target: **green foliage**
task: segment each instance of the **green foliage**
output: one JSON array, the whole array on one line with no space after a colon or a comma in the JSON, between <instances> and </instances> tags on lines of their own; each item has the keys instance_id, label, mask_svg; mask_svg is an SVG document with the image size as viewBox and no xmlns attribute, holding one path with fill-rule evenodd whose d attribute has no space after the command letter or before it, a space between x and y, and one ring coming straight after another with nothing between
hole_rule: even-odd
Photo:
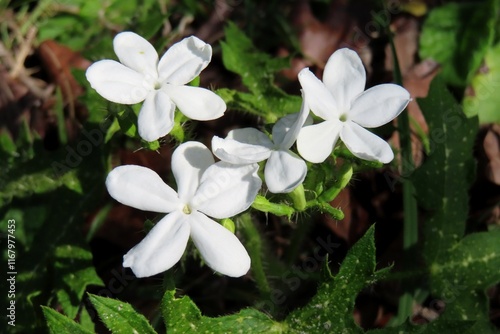
<instances>
[{"instance_id":1,"label":"green foliage","mask_svg":"<svg viewBox=\"0 0 500 334\"><path fill-rule=\"evenodd\" d=\"M425 58L431 58L442 65L442 74L446 82L450 84L463 87L467 85L479 67L488 49L493 44L499 5L499 0L487 0L482 2L460 3L449 3L431 11L423 27L420 39L420 57Z\"/></svg>"},{"instance_id":2,"label":"green foliage","mask_svg":"<svg viewBox=\"0 0 500 334\"><path fill-rule=\"evenodd\" d=\"M248 88L249 93L245 93L223 88L216 91L226 102L230 108L255 114L263 118L266 123L275 123L279 117L287 114L299 112L301 104L301 99L299 96L289 95L284 92L274 84L274 78L273 73L283 69L289 67L289 59L285 58L273 58L269 54L258 51L247 36L233 23L229 23L225 30L226 41L221 42L223 61L226 68L240 76L244 85Z\"/></svg>"},{"instance_id":3,"label":"green foliage","mask_svg":"<svg viewBox=\"0 0 500 334\"><path fill-rule=\"evenodd\" d=\"M489 312L488 301L485 294L485 289L500 282L500 274L498 270L500 263L498 248L500 241L500 231L490 231L492 232L475 233L467 236L452 248L430 267L430 281L433 294L447 302L447 306L443 318L450 320L475 320L476 324L468 333L482 333L493 332L488 316Z\"/></svg>"},{"instance_id":4,"label":"green foliage","mask_svg":"<svg viewBox=\"0 0 500 334\"><path fill-rule=\"evenodd\" d=\"M465 114L469 117L478 116L480 123L496 123L500 122L500 113L497 106L500 105L500 96L498 92L500 88L500 43L497 44L487 52L484 62L485 72L479 71L473 79L471 84L474 91L474 95L465 97L463 102Z\"/></svg>"},{"instance_id":5,"label":"green foliage","mask_svg":"<svg viewBox=\"0 0 500 334\"><path fill-rule=\"evenodd\" d=\"M113 334L128 333L138 333L145 334L150 333L152 334L156 333L144 316L136 312L130 304L115 299L89 294L89 298L96 309L100 318L106 326Z\"/></svg>"},{"instance_id":6,"label":"green foliage","mask_svg":"<svg viewBox=\"0 0 500 334\"><path fill-rule=\"evenodd\" d=\"M48 329L51 334L69 333L76 334L87 334L92 333L84 328L79 324L75 322L69 318L54 310L48 307L42 306L42 310L47 323Z\"/></svg>"},{"instance_id":7,"label":"green foliage","mask_svg":"<svg viewBox=\"0 0 500 334\"><path fill-rule=\"evenodd\" d=\"M105 2L94 0L89 1L71 0L65 1L63 6L56 2L44 0L38 6L38 15L31 19L37 22L40 40L53 39L75 50L89 50L94 48L100 52L107 49L106 53L111 53L111 35L102 34L103 30L110 29L115 30L132 30L142 35L147 39L157 32L168 17L166 13L162 13L159 1L149 0L143 1L139 0L124 2L115 0Z\"/></svg>"},{"instance_id":8,"label":"green foliage","mask_svg":"<svg viewBox=\"0 0 500 334\"><path fill-rule=\"evenodd\" d=\"M384 277L388 272L388 268L377 271L375 269L376 261L375 256L374 225L366 233L349 251L341 266L339 272L320 286L317 293L307 305L291 313L285 321L289 327L299 333L363 333L362 329L356 324L353 317L354 305L357 295L365 288L373 284Z\"/></svg>"},{"instance_id":9,"label":"green foliage","mask_svg":"<svg viewBox=\"0 0 500 334\"><path fill-rule=\"evenodd\" d=\"M71 318L75 318L78 312L85 291L88 285L93 285L102 286L103 282L98 276L92 263L92 255L89 250L73 245L68 244L59 246L54 251L54 274L56 286L64 287L64 289L60 289L56 292L57 300L65 314Z\"/></svg>"},{"instance_id":10,"label":"green foliage","mask_svg":"<svg viewBox=\"0 0 500 334\"><path fill-rule=\"evenodd\" d=\"M419 104L425 117L430 130L430 145L431 151L427 160L412 176L419 205L428 211L424 226L424 234L423 255L430 264L439 258L460 240L465 231L465 222L468 211L468 190L471 184L475 169L475 162L472 155L475 135L477 131L477 119L467 119L461 109L447 89L442 78L438 77L433 80L427 98L419 100Z\"/></svg>"},{"instance_id":11,"label":"green foliage","mask_svg":"<svg viewBox=\"0 0 500 334\"><path fill-rule=\"evenodd\" d=\"M438 77L433 80L427 99L418 101L429 126L431 152L427 160L413 175L419 205L427 211L426 218L424 223L422 253L428 266L430 291L433 296L446 303L446 310L438 321L473 321L471 329L460 331L464 333L493 332L488 319L488 305L484 290L488 287L500 281L498 249L500 234L495 232L476 233L464 237L466 220L468 212L468 190L473 180L475 165L472 153L477 126L477 118L466 118L461 109L447 89L442 78Z\"/></svg>"},{"instance_id":12,"label":"green foliage","mask_svg":"<svg viewBox=\"0 0 500 334\"><path fill-rule=\"evenodd\" d=\"M162 301L161 307L166 327L168 331L183 333L195 332L198 333L253 333L283 333L286 328L286 326L272 320L265 314L254 309L245 309L236 314L214 318L203 316L198 308L189 297L175 298L175 291L166 291Z\"/></svg>"},{"instance_id":13,"label":"green foliage","mask_svg":"<svg viewBox=\"0 0 500 334\"><path fill-rule=\"evenodd\" d=\"M65 314L74 319L79 312L84 291L90 285L102 285L101 279L97 276L92 261L92 256L80 230L85 217L83 213L91 210L98 202L102 193L105 167L100 157L106 152L106 147L97 145L87 156L79 156L78 164L70 166L66 164L69 150L77 151L78 143L73 147L67 145L54 152L46 152L38 139L33 141L30 156L18 156L8 162L8 167L2 176L3 181L1 213L4 220L14 219L16 223L15 237L19 237L16 249L16 257L21 260L16 262L17 280L16 299L26 301L17 304L15 332L29 332L42 327L40 305L49 305L57 302ZM64 166L60 174L54 168L54 162ZM4 233L5 224L0 228ZM79 140L86 140L83 135Z\"/></svg>"}]
</instances>

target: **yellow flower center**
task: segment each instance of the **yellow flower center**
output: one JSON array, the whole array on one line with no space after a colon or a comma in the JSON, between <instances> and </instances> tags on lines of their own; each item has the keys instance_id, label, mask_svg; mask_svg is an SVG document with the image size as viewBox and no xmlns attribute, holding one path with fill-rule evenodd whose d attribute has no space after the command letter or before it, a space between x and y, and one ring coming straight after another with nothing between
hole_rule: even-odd
<instances>
[{"instance_id":1,"label":"yellow flower center","mask_svg":"<svg viewBox=\"0 0 500 334\"><path fill-rule=\"evenodd\" d=\"M182 208L183 213L187 214L191 214L191 212L192 212L190 207L186 204L183 208L183 210Z\"/></svg>"}]
</instances>

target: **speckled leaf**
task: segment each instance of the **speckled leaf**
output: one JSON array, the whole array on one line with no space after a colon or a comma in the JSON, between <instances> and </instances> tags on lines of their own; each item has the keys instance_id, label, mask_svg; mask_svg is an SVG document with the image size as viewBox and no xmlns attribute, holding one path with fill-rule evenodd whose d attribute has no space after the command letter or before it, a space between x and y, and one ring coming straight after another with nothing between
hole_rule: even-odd
<instances>
[{"instance_id":1,"label":"speckled leaf","mask_svg":"<svg viewBox=\"0 0 500 334\"><path fill-rule=\"evenodd\" d=\"M50 308L43 306L41 306L50 333L53 334L67 333L78 334L91 334L92 332L88 331L79 324L75 322L69 318L58 312Z\"/></svg>"},{"instance_id":2,"label":"speckled leaf","mask_svg":"<svg viewBox=\"0 0 500 334\"><path fill-rule=\"evenodd\" d=\"M258 115L264 118L267 123L274 123L280 117L286 114L298 112L301 106L301 100L300 96L288 95L273 83L274 78L273 73L285 68L289 67L289 58L277 58L257 50L250 39L234 24L230 22L225 30L226 41L221 42L222 50L223 62L226 68L231 71L240 75L244 84L251 93L245 93L227 89L221 89L216 92L226 101L230 108L253 113Z\"/></svg>"},{"instance_id":3,"label":"speckled leaf","mask_svg":"<svg viewBox=\"0 0 500 334\"><path fill-rule=\"evenodd\" d=\"M55 250L55 257L54 272L57 286L64 287L57 290L57 298L65 314L71 318L75 318L79 309L83 295L88 285L98 285L103 286L104 284L97 274L92 262L92 253L88 250L75 245L67 245L58 246Z\"/></svg>"},{"instance_id":4,"label":"speckled leaf","mask_svg":"<svg viewBox=\"0 0 500 334\"><path fill-rule=\"evenodd\" d=\"M417 169L412 177L416 190L418 204L427 211L424 227L423 254L429 265L439 258L461 239L465 230L465 223L468 213L468 190L474 174L475 164L472 152L475 135L478 127L477 118L468 119L447 89L441 77L436 77L431 84L428 97L418 101L429 127L430 153L423 165Z\"/></svg>"},{"instance_id":5,"label":"speckled leaf","mask_svg":"<svg viewBox=\"0 0 500 334\"><path fill-rule=\"evenodd\" d=\"M317 293L307 305L291 313L285 321L293 331L300 333L361 333L365 332L354 322L353 315L355 300L359 292L366 287L372 284L387 274L388 270L375 271L376 260L375 256L374 229L373 225L360 240L351 248L343 262L337 275L320 286Z\"/></svg>"},{"instance_id":6,"label":"speckled leaf","mask_svg":"<svg viewBox=\"0 0 500 334\"><path fill-rule=\"evenodd\" d=\"M89 298L96 309L100 318L109 330L114 334L119 334L138 333L143 334L152 333L156 333L144 316L136 312L130 304L115 299L89 294Z\"/></svg>"},{"instance_id":7,"label":"speckled leaf","mask_svg":"<svg viewBox=\"0 0 500 334\"><path fill-rule=\"evenodd\" d=\"M162 311L166 327L168 332L177 333L195 333L199 334L218 333L243 333L247 334L260 333L286 333L286 325L274 321L265 314L254 309L245 309L236 314L214 318L203 316L200 311L190 298L186 296L179 298L175 298L175 291L167 291L164 296L162 303Z\"/></svg>"},{"instance_id":8,"label":"speckled leaf","mask_svg":"<svg viewBox=\"0 0 500 334\"><path fill-rule=\"evenodd\" d=\"M488 51L485 58L484 71L479 71L473 79L472 82L472 86L474 90L474 95L464 97L464 113L470 117L478 115L480 123L500 122L500 113L498 107L500 104L500 94L498 94L500 87L500 43Z\"/></svg>"},{"instance_id":9,"label":"speckled leaf","mask_svg":"<svg viewBox=\"0 0 500 334\"><path fill-rule=\"evenodd\" d=\"M489 317L489 301L484 291L469 290L463 285L447 281L447 285L442 285L443 291L440 296L445 305L445 312L437 319L441 322L457 322L470 321L474 324L467 330L465 329L459 334L498 333L498 329L494 329ZM447 333L447 331L442 331L438 333Z\"/></svg>"},{"instance_id":10,"label":"speckled leaf","mask_svg":"<svg viewBox=\"0 0 500 334\"><path fill-rule=\"evenodd\" d=\"M452 286L457 290L484 290L489 287L500 281L500 247L500 231L491 231L487 232L475 233L467 236L440 259L431 266L431 278L433 281L433 286L436 291L443 293Z\"/></svg>"},{"instance_id":11,"label":"speckled leaf","mask_svg":"<svg viewBox=\"0 0 500 334\"><path fill-rule=\"evenodd\" d=\"M492 44L495 31L495 25L497 18L498 0L489 0L481 2L472 2L463 4L451 3L444 5L431 11L423 27L420 39L420 57L425 58L431 58L440 63L442 67L442 74L447 83L460 86L465 86L479 67L489 46Z\"/></svg>"}]
</instances>

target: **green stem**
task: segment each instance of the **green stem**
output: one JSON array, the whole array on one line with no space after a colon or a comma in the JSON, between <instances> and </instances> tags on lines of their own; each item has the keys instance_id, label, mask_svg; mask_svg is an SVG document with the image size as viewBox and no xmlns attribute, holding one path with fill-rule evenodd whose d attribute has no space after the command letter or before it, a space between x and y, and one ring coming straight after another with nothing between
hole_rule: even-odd
<instances>
[{"instance_id":1,"label":"green stem","mask_svg":"<svg viewBox=\"0 0 500 334\"><path fill-rule=\"evenodd\" d=\"M252 208L265 213L271 213L277 216L286 216L290 219L293 214L295 210L287 205L270 202L268 199L261 195L257 195L253 203L252 204Z\"/></svg>"},{"instance_id":2,"label":"green stem","mask_svg":"<svg viewBox=\"0 0 500 334\"><path fill-rule=\"evenodd\" d=\"M289 195L294 203L294 207L297 211L301 211L305 210L306 206L306 202L303 184L298 185L293 191L289 193Z\"/></svg>"},{"instance_id":3,"label":"green stem","mask_svg":"<svg viewBox=\"0 0 500 334\"><path fill-rule=\"evenodd\" d=\"M249 213L245 213L238 217L237 221L241 231L244 236L246 241L245 245L251 259L251 263L252 273L262 297L264 300L269 297L271 289L264 270L263 259L264 252L262 238L253 221Z\"/></svg>"},{"instance_id":4,"label":"green stem","mask_svg":"<svg viewBox=\"0 0 500 334\"><path fill-rule=\"evenodd\" d=\"M340 168L336 177L336 181L334 185L322 193L319 197L319 201L326 202L330 202L337 197L341 190L345 188L351 179L353 174L353 169L350 163L345 162Z\"/></svg>"},{"instance_id":5,"label":"green stem","mask_svg":"<svg viewBox=\"0 0 500 334\"><path fill-rule=\"evenodd\" d=\"M405 252L405 263L408 264L414 262L408 258L410 249L417 245L418 241L417 203L414 194L414 185L410 179L404 179L403 184L404 229L403 236L403 248ZM409 116L407 111L403 111L398 118L398 123L401 153L401 158L402 164L401 168L402 176L410 175L414 168L414 164L412 152ZM396 322L400 323L404 322L412 314L413 298L412 293L406 292L400 297L398 314ZM397 84L402 85L402 77L398 61L397 54L390 30L386 26L388 32L391 50L394 61L394 79Z\"/></svg>"}]
</instances>

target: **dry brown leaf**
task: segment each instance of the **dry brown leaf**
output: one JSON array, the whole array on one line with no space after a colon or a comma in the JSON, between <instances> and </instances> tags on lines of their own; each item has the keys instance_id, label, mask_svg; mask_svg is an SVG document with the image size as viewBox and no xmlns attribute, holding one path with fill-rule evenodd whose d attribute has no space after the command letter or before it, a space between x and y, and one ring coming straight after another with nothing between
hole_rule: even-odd
<instances>
[{"instance_id":1,"label":"dry brown leaf","mask_svg":"<svg viewBox=\"0 0 500 334\"><path fill-rule=\"evenodd\" d=\"M44 70L47 74L50 80L60 87L63 97L64 103L68 106L70 117L75 119L76 109L76 101L77 97L83 94L83 89L76 81L71 72L73 68L85 70L89 67L91 63L76 52L52 40L48 40L41 43L37 50L38 55L42 64Z\"/></svg>"}]
</instances>

